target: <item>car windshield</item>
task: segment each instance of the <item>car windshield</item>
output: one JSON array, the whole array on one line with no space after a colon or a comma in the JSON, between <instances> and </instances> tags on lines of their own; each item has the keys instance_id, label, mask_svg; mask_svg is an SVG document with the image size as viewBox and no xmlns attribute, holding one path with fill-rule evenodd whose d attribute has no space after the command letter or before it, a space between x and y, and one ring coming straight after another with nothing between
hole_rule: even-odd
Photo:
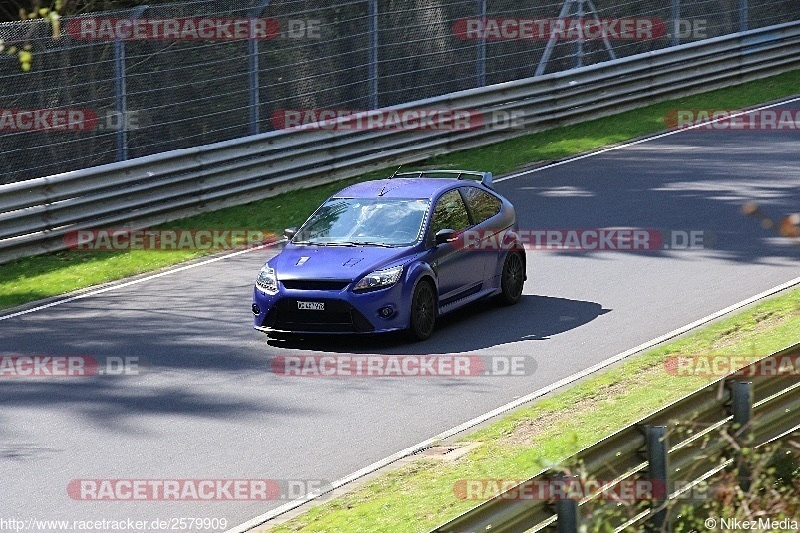
<instances>
[{"instance_id":1,"label":"car windshield","mask_svg":"<svg viewBox=\"0 0 800 533\"><path fill-rule=\"evenodd\" d=\"M420 239L425 218L430 202L426 199L379 198L331 198L316 211L297 233L291 242L299 244L344 245L371 245L396 246L411 245Z\"/></svg>"}]
</instances>

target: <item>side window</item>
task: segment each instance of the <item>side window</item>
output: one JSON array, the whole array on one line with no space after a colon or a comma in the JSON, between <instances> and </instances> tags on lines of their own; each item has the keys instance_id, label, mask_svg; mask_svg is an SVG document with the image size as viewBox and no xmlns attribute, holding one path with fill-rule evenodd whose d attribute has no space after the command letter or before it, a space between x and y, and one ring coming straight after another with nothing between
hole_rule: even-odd
<instances>
[{"instance_id":1,"label":"side window","mask_svg":"<svg viewBox=\"0 0 800 533\"><path fill-rule=\"evenodd\" d=\"M467 202L475 219L475 224L478 224L490 218L500 212L502 205L501 200L494 196L476 187L465 187L464 191Z\"/></svg>"},{"instance_id":2,"label":"side window","mask_svg":"<svg viewBox=\"0 0 800 533\"><path fill-rule=\"evenodd\" d=\"M454 189L443 194L435 204L429 237L432 241L436 233L443 229L451 229L458 231L465 229L470 226L469 217L464 203L458 190Z\"/></svg>"}]
</instances>

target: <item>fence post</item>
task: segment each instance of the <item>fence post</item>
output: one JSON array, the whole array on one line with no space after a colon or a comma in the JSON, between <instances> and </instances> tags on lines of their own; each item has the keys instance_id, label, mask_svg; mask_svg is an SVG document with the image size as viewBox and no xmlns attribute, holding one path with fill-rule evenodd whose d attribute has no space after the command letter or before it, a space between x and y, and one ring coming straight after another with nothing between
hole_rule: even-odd
<instances>
[{"instance_id":1,"label":"fence post","mask_svg":"<svg viewBox=\"0 0 800 533\"><path fill-rule=\"evenodd\" d=\"M373 110L378 108L379 101L378 96L378 0L368 0L368 73L369 109Z\"/></svg>"},{"instance_id":2,"label":"fence post","mask_svg":"<svg viewBox=\"0 0 800 533\"><path fill-rule=\"evenodd\" d=\"M115 92L116 130L116 161L123 161L127 159L128 146L127 135L124 123L127 107L127 91L125 73L125 50L124 41L117 39L114 43Z\"/></svg>"},{"instance_id":3,"label":"fence post","mask_svg":"<svg viewBox=\"0 0 800 533\"><path fill-rule=\"evenodd\" d=\"M668 487L667 443L666 434L666 426L645 426L646 449L648 465L648 478L657 487L663 487L663 493L656 491L655 498L652 505L652 509L659 509L650 516L649 521L651 528L660 531L668 531L669 527L667 523L668 514L664 505L667 500L669 492Z\"/></svg>"},{"instance_id":4,"label":"fence post","mask_svg":"<svg viewBox=\"0 0 800 533\"><path fill-rule=\"evenodd\" d=\"M750 422L752 414L753 395L752 382L734 381L729 383L731 390L731 404L730 409L733 416L732 425L733 435L738 445L742 448L747 448L752 433ZM749 491L751 483L751 477L749 469L742 461L742 454L739 454L738 474L740 487L745 492Z\"/></svg>"},{"instance_id":5,"label":"fence post","mask_svg":"<svg viewBox=\"0 0 800 533\"><path fill-rule=\"evenodd\" d=\"M125 41L119 38L114 40L115 97L116 127L116 161L123 161L128 159L128 122L126 68ZM137 19L149 6L143 5L135 8L131 11L131 19Z\"/></svg>"},{"instance_id":6,"label":"fence post","mask_svg":"<svg viewBox=\"0 0 800 533\"><path fill-rule=\"evenodd\" d=\"M579 0L577 3L577 11L576 16L580 25L580 33L576 41L575 69L583 66L584 53L584 37L583 33L585 28L583 19L585 15L584 4L584 0Z\"/></svg>"},{"instance_id":7,"label":"fence post","mask_svg":"<svg viewBox=\"0 0 800 533\"><path fill-rule=\"evenodd\" d=\"M739 31L742 32L748 29L748 0L739 0Z\"/></svg>"},{"instance_id":8,"label":"fence post","mask_svg":"<svg viewBox=\"0 0 800 533\"><path fill-rule=\"evenodd\" d=\"M258 40L255 36L253 19L259 16L265 7L269 4L270 0L263 0L261 3L255 6L248 11L248 18L251 19L250 24L250 35L247 41L248 67L248 78L249 100L248 112L249 134L256 135L260 133L260 98L259 81Z\"/></svg>"},{"instance_id":9,"label":"fence post","mask_svg":"<svg viewBox=\"0 0 800 533\"><path fill-rule=\"evenodd\" d=\"M478 0L478 18L481 22L481 35L478 40L477 49L477 87L482 87L486 85L486 31L487 9L487 0Z\"/></svg>"},{"instance_id":10,"label":"fence post","mask_svg":"<svg viewBox=\"0 0 800 533\"><path fill-rule=\"evenodd\" d=\"M671 46L676 46L680 44L680 0L671 0L671 13L670 17L672 22Z\"/></svg>"},{"instance_id":11,"label":"fence post","mask_svg":"<svg viewBox=\"0 0 800 533\"><path fill-rule=\"evenodd\" d=\"M258 57L258 42L255 38L251 37L247 40L248 56L248 73L249 95L248 111L249 135L257 135L260 131L259 121L260 117L259 108L260 103L259 92Z\"/></svg>"}]
</instances>

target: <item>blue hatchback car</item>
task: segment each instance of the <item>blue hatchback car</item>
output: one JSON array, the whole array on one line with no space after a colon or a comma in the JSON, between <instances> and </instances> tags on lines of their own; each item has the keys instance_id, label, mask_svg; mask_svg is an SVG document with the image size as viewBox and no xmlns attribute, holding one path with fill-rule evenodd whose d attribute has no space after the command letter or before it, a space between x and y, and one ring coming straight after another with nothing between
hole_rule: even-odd
<instances>
[{"instance_id":1,"label":"blue hatchback car","mask_svg":"<svg viewBox=\"0 0 800 533\"><path fill-rule=\"evenodd\" d=\"M252 307L255 328L268 333L367 333L406 330L413 339L424 340L432 334L438 317L474 301L495 296L507 305L519 301L526 278L526 256L519 240L515 210L511 203L492 189L492 173L446 170L396 173L389 178L355 184L329 197L299 229L287 228L285 248L262 267L255 284Z\"/></svg>"}]
</instances>

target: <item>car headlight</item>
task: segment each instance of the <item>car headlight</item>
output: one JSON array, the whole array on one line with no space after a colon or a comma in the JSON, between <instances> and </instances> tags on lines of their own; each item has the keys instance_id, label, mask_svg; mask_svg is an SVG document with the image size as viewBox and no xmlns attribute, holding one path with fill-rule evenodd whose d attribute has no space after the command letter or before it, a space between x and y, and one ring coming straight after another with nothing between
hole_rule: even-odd
<instances>
[{"instance_id":1,"label":"car headlight","mask_svg":"<svg viewBox=\"0 0 800 533\"><path fill-rule=\"evenodd\" d=\"M263 291L270 294L274 294L278 292L277 280L274 269L264 265L258 275L256 282L257 287Z\"/></svg>"},{"instance_id":2,"label":"car headlight","mask_svg":"<svg viewBox=\"0 0 800 533\"><path fill-rule=\"evenodd\" d=\"M383 270L377 270L363 277L356 285L353 290L358 291L363 291L377 289L387 287L395 284L401 277L403 269L403 265Z\"/></svg>"}]
</instances>

